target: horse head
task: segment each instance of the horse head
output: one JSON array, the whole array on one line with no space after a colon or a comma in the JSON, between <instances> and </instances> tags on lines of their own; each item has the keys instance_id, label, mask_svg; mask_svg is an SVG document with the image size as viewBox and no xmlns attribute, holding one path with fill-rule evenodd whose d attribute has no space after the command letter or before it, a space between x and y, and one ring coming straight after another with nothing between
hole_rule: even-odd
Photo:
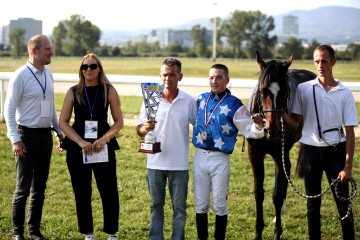
<instances>
[{"instance_id":1,"label":"horse head","mask_svg":"<svg viewBox=\"0 0 360 240\"><path fill-rule=\"evenodd\" d=\"M264 61L258 52L256 52L256 60L261 69L253 106L253 113L260 113L266 121L265 130L269 139L274 139L279 138L282 130L281 122L280 120L283 113L288 111L288 99L290 91L289 84L288 70L294 58L294 53L284 62L277 60L271 60L267 62Z\"/></svg>"}]
</instances>

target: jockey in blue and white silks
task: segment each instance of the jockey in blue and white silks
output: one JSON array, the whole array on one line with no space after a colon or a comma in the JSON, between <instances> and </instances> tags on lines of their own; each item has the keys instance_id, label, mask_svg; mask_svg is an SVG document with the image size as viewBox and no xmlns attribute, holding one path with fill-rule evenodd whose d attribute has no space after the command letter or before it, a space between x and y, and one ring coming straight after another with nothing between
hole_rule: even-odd
<instances>
[{"instance_id":1,"label":"jockey in blue and white silks","mask_svg":"<svg viewBox=\"0 0 360 240\"><path fill-rule=\"evenodd\" d=\"M222 93L216 95L212 92L207 92L200 95L197 100L197 103L199 111L197 116L196 123L193 130L193 137L192 142L195 147L207 150L218 151L228 154L233 152L238 132L239 130L246 138L261 138L265 132L263 130L257 129L251 118L251 116L245 105L236 97L232 95L230 91L227 89Z\"/></svg>"}]
</instances>

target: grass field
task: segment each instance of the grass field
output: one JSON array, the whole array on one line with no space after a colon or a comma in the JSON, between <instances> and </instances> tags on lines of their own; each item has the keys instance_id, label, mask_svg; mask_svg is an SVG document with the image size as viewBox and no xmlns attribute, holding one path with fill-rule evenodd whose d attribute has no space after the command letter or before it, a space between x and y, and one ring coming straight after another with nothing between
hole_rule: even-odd
<instances>
[{"instance_id":1,"label":"grass field","mask_svg":"<svg viewBox=\"0 0 360 240\"><path fill-rule=\"evenodd\" d=\"M158 76L160 64L163 58L102 58L102 63L107 74L135 75L144 76ZM230 71L231 78L238 79L258 79L259 68L254 58L242 60L238 59L217 59L217 62L226 64ZM214 63L208 59L180 58L182 62L183 67L182 71L186 77L207 77L209 68ZM359 62L342 62L338 61L333 70L335 77L345 81L355 82L360 81L360 69ZM81 63L81 57L75 58L52 57L52 63L48 67L55 73L78 73L79 67ZM26 58L21 58L17 59L1 57L0 60L0 72L11 72L25 63ZM290 68L295 69L306 69L311 71L315 71L315 69L312 61L308 61L296 60L296 56Z\"/></svg>"},{"instance_id":2,"label":"grass field","mask_svg":"<svg viewBox=\"0 0 360 240\"><path fill-rule=\"evenodd\" d=\"M137 152L141 139L135 134L135 126L126 126L120 132L117 137L121 150L117 152L117 167L118 185L120 196L120 220L118 237L125 240L137 240L147 239L149 219L149 197L146 180L146 155ZM44 209L42 225L43 232L52 239L67 239L72 240L83 239L82 235L77 232L77 224L74 199L69 174L66 166L65 153L58 154L54 149ZM255 222L255 203L253 193L253 177L246 153L241 151L242 140L239 136L235 151L231 156L231 170L229 200L229 220L226 238L232 240L244 240L253 239ZM0 240L11 239L11 205L15 182L15 163L6 134L5 124L0 122L0 236ZM307 239L306 200L297 194L289 187L287 202L287 209L283 218L283 239ZM331 193L326 193L323 198L322 209L323 240L334 240L341 239L340 222ZM266 225L263 235L264 239L272 239L274 210L271 198L274 181L273 177L274 167L273 162L268 156L265 161L266 176L265 185L264 217ZM194 149L191 144L189 192L187 214L186 239L196 240L195 212L194 205L192 177L192 158ZM102 231L102 211L100 198L94 182L93 199L94 222L97 239L106 239L106 235ZM122 97L124 116L132 116L138 113L142 97ZM360 138L357 138L354 160L353 175L354 179L360 181ZM165 210L165 239L171 239L171 205L168 195ZM360 239L360 200L357 196L353 202L356 230L356 239ZM292 167L292 176L294 176L295 161L297 154L297 144L291 151ZM304 192L303 181L295 177L291 177L294 183L300 191ZM214 228L214 214L211 210L210 217L209 230L212 235ZM60 111L63 95L56 94L56 108ZM323 187L326 188L327 184L324 176Z\"/></svg>"},{"instance_id":3,"label":"grass field","mask_svg":"<svg viewBox=\"0 0 360 240\"><path fill-rule=\"evenodd\" d=\"M120 209L119 238L126 240L141 240L148 239L149 209L150 202L146 180L146 155L137 152L141 139L136 135L135 126L128 125L121 130L117 137L121 150L117 152L117 167L118 185L120 196ZM60 240L65 239L74 240L83 239L83 235L78 233L74 198L65 159L65 153L58 154L54 148L45 202L42 225L43 232L52 239ZM253 176L246 154L240 150L243 140L239 136L235 150L231 157L231 171L229 197L229 219L227 233L227 240L248 240L254 238L255 218L255 203L253 193ZM0 240L6 240L11 238L11 205L15 182L15 165L10 143L7 137L5 124L1 122L0 127ZM287 209L283 218L283 240L297 240L307 239L306 200L298 195L289 186L287 202ZM103 64L107 74L157 76L161 59L121 59L103 58ZM322 208L322 231L324 240L341 240L340 222L331 193L323 195ZM274 209L271 198L274 181L273 177L274 169L273 162L268 156L265 161L266 174L265 179L265 186L264 217L266 225L263 235L263 239L272 239L274 226L272 222L274 215ZM257 79L258 67L254 60L243 61L237 60L220 60L229 66L233 78ZM186 240L196 240L195 211L193 194L192 173L192 158L194 149L191 144L189 193L188 200L186 232ZM207 75L209 66L213 63L209 60L181 59L183 63L183 72L189 77L203 77ZM339 63L334 68L334 75L345 81L360 81L360 69L358 63ZM55 58L49 66L53 72L62 73L77 73L81 58ZM94 182L93 203L95 233L98 239L106 239L106 235L102 231L102 210L100 198ZM121 96L122 108L125 118L136 118L143 97ZM20 59L0 58L0 72L11 72L24 63L26 59ZM360 138L357 138L353 170L353 176L356 181L360 182ZM165 239L171 239L171 205L168 195L165 210ZM355 222L356 239L360 239L360 199L356 197L353 203ZM295 61L291 68L304 68L310 70L314 69L312 62ZM298 149L297 145L291 150L292 168L293 177ZM64 94L56 94L55 98L57 112L61 110ZM304 193L303 180L292 177L293 183ZM214 214L212 210L210 214L209 230L212 235L214 228ZM324 175L323 188L327 186ZM358 102L357 110L360 114L360 106Z\"/></svg>"}]
</instances>

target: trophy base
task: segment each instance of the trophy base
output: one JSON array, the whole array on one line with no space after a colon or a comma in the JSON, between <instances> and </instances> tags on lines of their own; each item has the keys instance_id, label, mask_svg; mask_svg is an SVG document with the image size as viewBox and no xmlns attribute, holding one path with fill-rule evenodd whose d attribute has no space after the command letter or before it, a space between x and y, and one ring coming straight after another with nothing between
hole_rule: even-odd
<instances>
[{"instance_id":1,"label":"trophy base","mask_svg":"<svg viewBox=\"0 0 360 240\"><path fill-rule=\"evenodd\" d=\"M154 154L160 152L161 152L160 146L160 142L150 143L141 142L140 145L140 147L138 151L143 153L147 153Z\"/></svg>"}]
</instances>

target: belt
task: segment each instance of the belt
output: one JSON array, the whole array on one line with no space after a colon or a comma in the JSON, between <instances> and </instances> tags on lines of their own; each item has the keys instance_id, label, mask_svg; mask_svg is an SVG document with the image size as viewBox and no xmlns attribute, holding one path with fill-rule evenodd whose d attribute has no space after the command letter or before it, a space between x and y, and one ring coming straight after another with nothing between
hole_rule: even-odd
<instances>
[{"instance_id":1,"label":"belt","mask_svg":"<svg viewBox=\"0 0 360 240\"><path fill-rule=\"evenodd\" d=\"M52 128L48 127L50 128L30 128L22 125L18 125L18 129L22 129L23 130L35 132L42 133L46 133L52 130Z\"/></svg>"},{"instance_id":2,"label":"belt","mask_svg":"<svg viewBox=\"0 0 360 240\"><path fill-rule=\"evenodd\" d=\"M220 151L215 150L211 150L199 148L197 148L198 150L203 152L204 153L218 155L226 154Z\"/></svg>"},{"instance_id":3,"label":"belt","mask_svg":"<svg viewBox=\"0 0 360 240\"><path fill-rule=\"evenodd\" d=\"M329 146L314 146L305 144L306 147L311 148L322 151L337 151L338 146L342 144L345 144L345 142L341 142L335 145Z\"/></svg>"}]
</instances>

